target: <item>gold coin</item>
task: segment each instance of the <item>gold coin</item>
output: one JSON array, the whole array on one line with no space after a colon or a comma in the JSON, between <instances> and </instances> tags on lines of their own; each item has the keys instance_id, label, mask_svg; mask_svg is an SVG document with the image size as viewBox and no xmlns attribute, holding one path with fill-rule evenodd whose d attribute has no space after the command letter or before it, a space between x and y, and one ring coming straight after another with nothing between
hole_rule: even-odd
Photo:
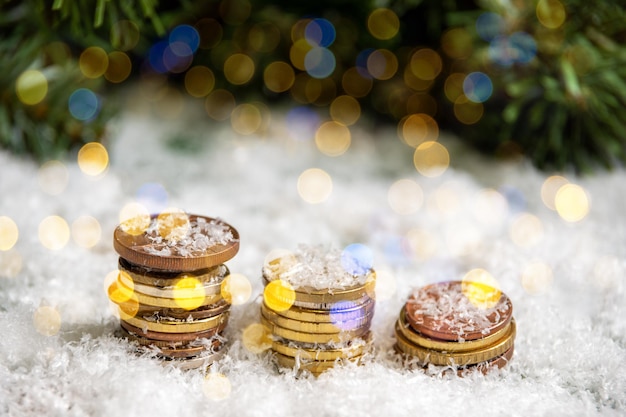
<instances>
[{"instance_id":1,"label":"gold coin","mask_svg":"<svg viewBox=\"0 0 626 417\"><path fill-rule=\"evenodd\" d=\"M327 304L333 304L339 301L352 301L362 299L366 297L373 298L375 286L375 278L367 280L364 284L359 285L343 289L329 289L319 290L306 287L302 287L295 289L295 300L277 300L280 302L286 302L301 307L298 303ZM265 274L263 276L265 286L272 281ZM270 294L275 297L279 294Z\"/></svg>"},{"instance_id":2,"label":"gold coin","mask_svg":"<svg viewBox=\"0 0 626 417\"><path fill-rule=\"evenodd\" d=\"M235 256L239 249L239 235L236 229L221 220L198 215L173 212L152 216L145 228L138 228L133 225L135 218L121 224L115 229L113 246L116 252L123 258L134 264L166 271L178 271L182 272L199 270L222 264Z\"/></svg>"},{"instance_id":3,"label":"gold coin","mask_svg":"<svg viewBox=\"0 0 626 417\"><path fill-rule=\"evenodd\" d=\"M272 323L263 317L261 317L261 323L268 327L275 337L276 336L293 341L305 343L318 343L322 344L346 342L351 339L362 336L369 331L369 326L357 330L349 331L343 331L339 333L326 334L324 333L313 333L301 332L281 327Z\"/></svg>"},{"instance_id":4,"label":"gold coin","mask_svg":"<svg viewBox=\"0 0 626 417\"><path fill-rule=\"evenodd\" d=\"M222 359L225 353L226 349L223 348L216 352L191 358L174 358L170 359L166 358L161 358L161 364L165 366L173 366L177 368L182 370L186 370L197 369L201 367L207 367L219 360Z\"/></svg>"},{"instance_id":5,"label":"gold coin","mask_svg":"<svg viewBox=\"0 0 626 417\"><path fill-rule=\"evenodd\" d=\"M456 342L443 340L439 340L424 336L414 331L406 319L406 313L403 306L396 327L405 338L409 340L412 344L426 348L443 352L464 352L473 351L484 348L491 345L502 338L509 331L510 323L505 327L495 332L484 338L461 342Z\"/></svg>"},{"instance_id":6,"label":"gold coin","mask_svg":"<svg viewBox=\"0 0 626 417\"><path fill-rule=\"evenodd\" d=\"M358 343L354 343L342 348L334 348L319 346L316 348L307 348L295 346L295 343L275 340L272 344L272 350L280 354L294 358L298 357L305 360L333 361L339 358L347 359L362 355L365 351L371 347L369 333Z\"/></svg>"},{"instance_id":7,"label":"gold coin","mask_svg":"<svg viewBox=\"0 0 626 417\"><path fill-rule=\"evenodd\" d=\"M491 360L501 355L513 346L516 332L515 320L511 320L511 326L506 334L501 339L490 346L472 351L464 352L445 353L415 345L403 336L398 324L396 322L396 336L398 348L404 353L415 357L424 364L430 363L436 365L443 365L462 366L475 364Z\"/></svg>"},{"instance_id":8,"label":"gold coin","mask_svg":"<svg viewBox=\"0 0 626 417\"><path fill-rule=\"evenodd\" d=\"M150 285L145 285L137 282L130 273L121 269L117 279L128 288L134 288L135 291L146 295L163 298L170 298L174 299L180 296L176 293L182 293L175 285L171 285L159 287ZM217 283L202 283L199 281L196 283L201 283L204 291L205 296L212 296L220 293L221 281ZM177 281L189 276L182 274ZM198 291L193 291L194 297L195 299ZM190 276L195 280L196 276Z\"/></svg>"},{"instance_id":9,"label":"gold coin","mask_svg":"<svg viewBox=\"0 0 626 417\"><path fill-rule=\"evenodd\" d=\"M172 308L180 308L180 301L172 298L156 297L137 292L125 285L124 285L119 279L111 284L109 294L112 291L118 290L125 294L132 294L140 305L157 307ZM199 303L198 307L214 304L220 301L222 298L221 294L210 295L205 296L203 301ZM116 302L114 299L110 301Z\"/></svg>"},{"instance_id":10,"label":"gold coin","mask_svg":"<svg viewBox=\"0 0 626 417\"><path fill-rule=\"evenodd\" d=\"M338 321L345 321L354 320L374 313L375 301L368 297L365 302L361 304L357 304L353 302L341 302L337 303L330 309L314 309L295 307L282 311L275 311L265 304L265 307L279 315L289 319L320 323L330 323ZM344 309L344 306L349 307Z\"/></svg>"},{"instance_id":11,"label":"gold coin","mask_svg":"<svg viewBox=\"0 0 626 417\"><path fill-rule=\"evenodd\" d=\"M133 264L120 257L118 261L118 267L120 271L124 271L128 273L134 282L155 287L163 287L174 286L182 277L192 277L201 283L209 285L214 284L219 288L222 281L230 272L227 266L224 264L217 265L213 267L188 272L172 271L163 271L152 268L148 268Z\"/></svg>"},{"instance_id":12,"label":"gold coin","mask_svg":"<svg viewBox=\"0 0 626 417\"><path fill-rule=\"evenodd\" d=\"M349 331L361 329L363 327L369 328L371 324L372 315L367 315L358 319L349 321L333 323L320 323L300 321L284 317L274 312L262 304L261 307L261 313L264 318L276 325L284 328L306 333L325 334L339 333L343 331Z\"/></svg>"},{"instance_id":13,"label":"gold coin","mask_svg":"<svg viewBox=\"0 0 626 417\"><path fill-rule=\"evenodd\" d=\"M120 320L120 326L132 334L141 336L154 341L172 343L176 344L181 343L185 344L190 342L194 342L200 339L209 339L217 335L222 333L227 326L227 321L224 322L216 327L211 328L205 331L181 333L169 333L152 331L145 328L139 328L134 326L123 320Z\"/></svg>"},{"instance_id":14,"label":"gold coin","mask_svg":"<svg viewBox=\"0 0 626 417\"><path fill-rule=\"evenodd\" d=\"M190 310L179 308L166 308L141 305L138 310L135 316L144 316L157 315L166 318L171 317L177 319L184 319L188 320L191 316L191 320L195 320L213 317L230 309L231 305L222 299L218 303L206 306L199 307L198 309Z\"/></svg>"},{"instance_id":15,"label":"gold coin","mask_svg":"<svg viewBox=\"0 0 626 417\"><path fill-rule=\"evenodd\" d=\"M374 300L367 294L362 297L358 299L346 301L333 301L321 303L313 302L305 302L297 300L293 301L293 306L301 309L330 312L337 307L338 303L349 302L355 305L362 305L368 302Z\"/></svg>"},{"instance_id":16,"label":"gold coin","mask_svg":"<svg viewBox=\"0 0 626 417\"><path fill-rule=\"evenodd\" d=\"M224 312L224 313L205 319L189 321L170 321L168 320L152 321L143 318L127 316L122 315L122 321L140 329L148 329L146 330L162 333L187 333L207 331L220 325L227 322L229 314L229 312Z\"/></svg>"},{"instance_id":17,"label":"gold coin","mask_svg":"<svg viewBox=\"0 0 626 417\"><path fill-rule=\"evenodd\" d=\"M317 376L323 372L337 365L341 365L350 362L359 363L363 356L356 356L349 358L341 358L334 360L320 360L308 361L280 354L281 353L274 353L278 366L286 368L293 368L300 371L308 371Z\"/></svg>"}]
</instances>

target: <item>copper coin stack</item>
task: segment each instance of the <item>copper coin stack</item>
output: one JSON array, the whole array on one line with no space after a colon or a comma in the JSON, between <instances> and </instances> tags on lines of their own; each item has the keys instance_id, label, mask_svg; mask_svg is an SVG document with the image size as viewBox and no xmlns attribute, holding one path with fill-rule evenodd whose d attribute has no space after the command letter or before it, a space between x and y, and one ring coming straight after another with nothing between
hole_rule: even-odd
<instances>
[{"instance_id":1,"label":"copper coin stack","mask_svg":"<svg viewBox=\"0 0 626 417\"><path fill-rule=\"evenodd\" d=\"M229 269L223 263L235 256L239 248L239 234L233 227L217 219L178 212L174 212L131 219L119 225L114 232L114 248L120 256L118 277L108 288L109 297L119 308L121 332L124 337L138 344L140 351L154 350L161 359L183 369L191 369L208 365L222 356L225 339L221 336L228 322L230 306L229 294L224 287L228 281Z\"/></svg>"},{"instance_id":2,"label":"copper coin stack","mask_svg":"<svg viewBox=\"0 0 626 417\"><path fill-rule=\"evenodd\" d=\"M334 288L322 288L302 285L302 275L307 269L303 259L299 259L287 269L280 265L281 259L271 261L263 270L263 279L265 287L263 301L261 308L261 322L268 330L272 337L272 349L279 367L295 369L299 371L308 371L316 376L337 364L345 361L358 362L371 347L370 327L374 313L375 302L374 297L375 275L373 269L360 276L347 276L353 285ZM348 274L342 270L340 274Z\"/></svg>"},{"instance_id":3,"label":"copper coin stack","mask_svg":"<svg viewBox=\"0 0 626 417\"><path fill-rule=\"evenodd\" d=\"M504 366L512 359L516 329L511 300L503 293L497 289L481 283L461 281L450 281L428 285L415 291L401 310L395 326L396 342L395 348L398 353L402 354L406 362L424 367L431 365L451 367L461 374L466 370L475 369L484 372L495 367L499 368Z\"/></svg>"}]
</instances>

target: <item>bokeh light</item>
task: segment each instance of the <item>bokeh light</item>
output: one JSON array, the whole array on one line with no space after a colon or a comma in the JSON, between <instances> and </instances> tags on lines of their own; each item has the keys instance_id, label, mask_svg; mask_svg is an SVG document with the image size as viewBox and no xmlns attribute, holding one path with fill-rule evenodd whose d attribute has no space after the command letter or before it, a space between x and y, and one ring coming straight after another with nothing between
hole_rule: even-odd
<instances>
[{"instance_id":1,"label":"bokeh light","mask_svg":"<svg viewBox=\"0 0 626 417\"><path fill-rule=\"evenodd\" d=\"M468 99L476 103L482 103L486 101L490 98L493 91L493 86L489 76L481 72L473 72L467 75L463 83L463 91Z\"/></svg>"},{"instance_id":2,"label":"bokeh light","mask_svg":"<svg viewBox=\"0 0 626 417\"><path fill-rule=\"evenodd\" d=\"M17 224L8 216L0 216L0 251L7 251L13 248L17 241L19 236L19 232Z\"/></svg>"},{"instance_id":3,"label":"bokeh light","mask_svg":"<svg viewBox=\"0 0 626 417\"><path fill-rule=\"evenodd\" d=\"M245 348L250 352L255 354L259 354L271 348L272 346L272 333L267 327L260 323L252 323L243 330L242 337L242 342Z\"/></svg>"},{"instance_id":4,"label":"bokeh light","mask_svg":"<svg viewBox=\"0 0 626 417\"><path fill-rule=\"evenodd\" d=\"M436 141L428 141L420 144L415 150L413 159L415 167L419 173L427 177L437 177L443 174L448 168L450 161L449 153L445 146Z\"/></svg>"},{"instance_id":5,"label":"bokeh light","mask_svg":"<svg viewBox=\"0 0 626 417\"><path fill-rule=\"evenodd\" d=\"M368 273L372 269L374 256L372 250L366 245L359 243L354 243L345 247L342 251L340 259L341 264L344 270L350 274L355 275L363 275Z\"/></svg>"},{"instance_id":6,"label":"bokeh light","mask_svg":"<svg viewBox=\"0 0 626 417\"><path fill-rule=\"evenodd\" d=\"M45 336L54 336L60 331L61 323L61 316L56 308L49 306L40 306L35 311L33 315L33 323L36 331Z\"/></svg>"},{"instance_id":7,"label":"bokeh light","mask_svg":"<svg viewBox=\"0 0 626 417\"><path fill-rule=\"evenodd\" d=\"M577 222L583 220L588 215L590 207L589 199L584 189L578 185L574 184L566 184L560 187L555 197L555 207L557 212L561 218L568 222Z\"/></svg>"},{"instance_id":8,"label":"bokeh light","mask_svg":"<svg viewBox=\"0 0 626 417\"><path fill-rule=\"evenodd\" d=\"M287 128L291 137L297 140L308 140L313 139L320 125L320 118L317 112L308 107L302 106L292 107L287 113L286 120Z\"/></svg>"},{"instance_id":9,"label":"bokeh light","mask_svg":"<svg viewBox=\"0 0 626 417\"><path fill-rule=\"evenodd\" d=\"M96 46L92 46L85 49L81 54L79 60L79 67L83 75L88 78L97 78L105 74L109 64L108 54L101 48Z\"/></svg>"},{"instance_id":10,"label":"bokeh light","mask_svg":"<svg viewBox=\"0 0 626 417\"><path fill-rule=\"evenodd\" d=\"M79 88L70 95L68 102L68 108L72 116L81 121L89 121L94 119L99 114L101 106L100 100L94 92L86 88Z\"/></svg>"},{"instance_id":11,"label":"bokeh light","mask_svg":"<svg viewBox=\"0 0 626 417\"><path fill-rule=\"evenodd\" d=\"M167 241L175 243L187 236L191 227L190 222L189 215L182 210L177 208L167 208L157 216L156 222L158 234Z\"/></svg>"},{"instance_id":12,"label":"bokeh light","mask_svg":"<svg viewBox=\"0 0 626 417\"><path fill-rule=\"evenodd\" d=\"M221 283L221 295L230 305L241 305L247 303L251 297L252 289L250 282L244 275L238 273L234 273L227 276Z\"/></svg>"},{"instance_id":13,"label":"bokeh light","mask_svg":"<svg viewBox=\"0 0 626 417\"><path fill-rule=\"evenodd\" d=\"M223 35L223 29L220 23L216 19L210 18L203 18L198 21L195 25L195 29L196 28L200 37L199 48L202 49L210 49L214 47L220 43L222 39Z\"/></svg>"},{"instance_id":14,"label":"bokeh light","mask_svg":"<svg viewBox=\"0 0 626 417\"><path fill-rule=\"evenodd\" d=\"M312 204L322 203L329 198L332 192L332 180L329 174L323 170L318 168L311 168L304 171L299 177L297 183L297 188L299 196L306 202Z\"/></svg>"},{"instance_id":15,"label":"bokeh light","mask_svg":"<svg viewBox=\"0 0 626 417\"><path fill-rule=\"evenodd\" d=\"M114 51L108 54L108 65L104 76L109 82L116 83L120 83L126 80L129 76L132 70L132 64L128 55L120 51Z\"/></svg>"},{"instance_id":16,"label":"bokeh light","mask_svg":"<svg viewBox=\"0 0 626 417\"><path fill-rule=\"evenodd\" d=\"M215 120L220 121L228 119L236 105L235 99L232 93L224 89L218 89L210 93L205 100L205 109L208 115Z\"/></svg>"},{"instance_id":17,"label":"bokeh light","mask_svg":"<svg viewBox=\"0 0 626 417\"><path fill-rule=\"evenodd\" d=\"M231 382L226 375L219 373L210 373L205 376L202 387L203 394L210 400L215 401L221 401L230 397L232 389Z\"/></svg>"},{"instance_id":18,"label":"bokeh light","mask_svg":"<svg viewBox=\"0 0 626 417\"><path fill-rule=\"evenodd\" d=\"M344 72L342 76L342 89L349 95L358 98L365 97L371 90L373 85L373 81L370 76L365 76L355 67L351 67Z\"/></svg>"},{"instance_id":19,"label":"bokeh light","mask_svg":"<svg viewBox=\"0 0 626 417\"><path fill-rule=\"evenodd\" d=\"M406 144L414 148L425 142L433 142L438 140L439 134L439 128L437 122L430 116L426 114L418 113L405 116L398 125L398 134L401 140Z\"/></svg>"},{"instance_id":20,"label":"bokeh light","mask_svg":"<svg viewBox=\"0 0 626 417\"><path fill-rule=\"evenodd\" d=\"M527 264L521 275L521 282L524 289L528 294L537 295L547 292L551 286L553 281L553 273L551 267L546 263L539 261L535 261Z\"/></svg>"},{"instance_id":21,"label":"bokeh light","mask_svg":"<svg viewBox=\"0 0 626 417\"><path fill-rule=\"evenodd\" d=\"M200 37L197 29L189 25L183 24L175 27L169 34L169 43L172 51L176 56L186 57L196 52L199 46L200 41Z\"/></svg>"},{"instance_id":22,"label":"bokeh light","mask_svg":"<svg viewBox=\"0 0 626 417\"><path fill-rule=\"evenodd\" d=\"M304 58L304 67L309 75L315 78L325 78L331 75L334 71L336 66L336 62L334 54L329 49L322 47L312 47L306 54Z\"/></svg>"},{"instance_id":23,"label":"bokeh light","mask_svg":"<svg viewBox=\"0 0 626 417\"><path fill-rule=\"evenodd\" d=\"M335 98L330 105L330 115L333 120L344 125L349 126L357 122L361 114L361 108L359 102L354 97L347 95L342 95Z\"/></svg>"},{"instance_id":24,"label":"bokeh light","mask_svg":"<svg viewBox=\"0 0 626 417\"><path fill-rule=\"evenodd\" d=\"M92 248L100 241L101 235L101 227L99 222L95 218L85 215L79 217L71 223L71 235L75 243L84 248Z\"/></svg>"},{"instance_id":25,"label":"bokeh light","mask_svg":"<svg viewBox=\"0 0 626 417\"><path fill-rule=\"evenodd\" d=\"M336 33L334 25L326 19L322 18L316 18L309 21L306 25L304 31L304 38L313 46L323 47L325 48L330 46L335 41Z\"/></svg>"},{"instance_id":26,"label":"bokeh light","mask_svg":"<svg viewBox=\"0 0 626 417\"><path fill-rule=\"evenodd\" d=\"M194 310L201 306L204 302L206 293L203 283L193 276L183 276L175 283L173 290L173 297L176 305L186 310Z\"/></svg>"},{"instance_id":27,"label":"bokeh light","mask_svg":"<svg viewBox=\"0 0 626 417\"><path fill-rule=\"evenodd\" d=\"M248 33L248 45L256 51L265 53L273 51L279 45L281 38L280 30L277 25L270 21L266 21L255 24L251 27Z\"/></svg>"},{"instance_id":28,"label":"bokeh light","mask_svg":"<svg viewBox=\"0 0 626 417\"><path fill-rule=\"evenodd\" d=\"M60 250L67 244L70 238L70 229L66 221L61 216L48 216L41 221L38 228L38 236L41 244L48 249L53 250Z\"/></svg>"},{"instance_id":29,"label":"bokeh light","mask_svg":"<svg viewBox=\"0 0 626 417\"><path fill-rule=\"evenodd\" d=\"M543 224L539 218L529 213L522 213L514 219L510 227L509 234L512 241L518 246L524 248L532 247L540 243L544 236L544 229Z\"/></svg>"},{"instance_id":30,"label":"bokeh light","mask_svg":"<svg viewBox=\"0 0 626 417\"><path fill-rule=\"evenodd\" d=\"M255 65L253 60L248 55L240 53L235 53L227 58L224 64L224 75L228 82L234 85L242 85L248 83L253 77L255 70Z\"/></svg>"},{"instance_id":31,"label":"bokeh light","mask_svg":"<svg viewBox=\"0 0 626 417\"><path fill-rule=\"evenodd\" d=\"M562 186L569 183L567 179L561 176L555 175L547 178L543 183L541 187L541 198L543 202L548 208L552 210L556 210L555 202L555 198L558 191Z\"/></svg>"},{"instance_id":32,"label":"bokeh light","mask_svg":"<svg viewBox=\"0 0 626 417\"><path fill-rule=\"evenodd\" d=\"M335 157L341 155L347 151L351 143L351 134L348 127L340 123L333 121L329 121L322 124L318 129L315 135L315 143L320 152L324 153L326 155Z\"/></svg>"},{"instance_id":33,"label":"bokeh light","mask_svg":"<svg viewBox=\"0 0 626 417\"><path fill-rule=\"evenodd\" d=\"M394 37L399 31L400 25L400 21L396 13L389 9L385 8L378 8L371 12L367 20L367 28L371 35L377 39L384 40L388 40Z\"/></svg>"},{"instance_id":34,"label":"bokeh light","mask_svg":"<svg viewBox=\"0 0 626 417\"><path fill-rule=\"evenodd\" d=\"M119 214L120 227L124 232L134 236L142 234L147 230L151 222L150 213L145 206L137 202L130 202L122 207Z\"/></svg>"},{"instance_id":35,"label":"bokeh light","mask_svg":"<svg viewBox=\"0 0 626 417\"><path fill-rule=\"evenodd\" d=\"M264 71L264 81L265 85L270 91L278 93L284 92L290 89L293 85L295 81L295 74L293 68L288 63L281 61L276 61L269 64Z\"/></svg>"},{"instance_id":36,"label":"bokeh light","mask_svg":"<svg viewBox=\"0 0 626 417\"><path fill-rule=\"evenodd\" d=\"M565 8L562 2L558 0L539 0L537 4L536 11L537 18L541 24L550 29L557 29L565 22L567 15Z\"/></svg>"},{"instance_id":37,"label":"bokeh light","mask_svg":"<svg viewBox=\"0 0 626 417\"><path fill-rule=\"evenodd\" d=\"M438 53L433 50L428 48L420 49L413 53L410 60L410 68L412 73L419 79L429 81L434 80L440 73L442 69L442 60Z\"/></svg>"},{"instance_id":38,"label":"bokeh light","mask_svg":"<svg viewBox=\"0 0 626 417\"><path fill-rule=\"evenodd\" d=\"M497 36L503 33L505 29L505 22L503 18L499 14L491 12L485 12L478 16L476 20L476 30L479 36L484 40L488 42L492 40Z\"/></svg>"},{"instance_id":39,"label":"bokeh light","mask_svg":"<svg viewBox=\"0 0 626 417\"><path fill-rule=\"evenodd\" d=\"M135 198L143 210L142 212L157 213L162 211L166 208L168 199L168 194L163 185L153 182L149 182L141 185L135 193ZM134 217L133 215L128 217Z\"/></svg>"},{"instance_id":40,"label":"bokeh light","mask_svg":"<svg viewBox=\"0 0 626 417\"><path fill-rule=\"evenodd\" d=\"M258 132L262 125L263 119L261 112L257 106L247 103L236 106L231 115L231 125L234 131L243 135L251 135Z\"/></svg>"},{"instance_id":41,"label":"bokeh light","mask_svg":"<svg viewBox=\"0 0 626 417\"><path fill-rule=\"evenodd\" d=\"M441 46L443 50L450 58L457 59L463 59L469 57L473 51L472 36L465 28L453 28L444 33L441 39Z\"/></svg>"},{"instance_id":42,"label":"bokeh light","mask_svg":"<svg viewBox=\"0 0 626 417\"><path fill-rule=\"evenodd\" d=\"M479 308L484 309L488 309L495 306L501 297L501 293L497 280L487 271L481 268L477 268L469 271L462 279L462 292L466 298L467 297L470 302Z\"/></svg>"},{"instance_id":43,"label":"bokeh light","mask_svg":"<svg viewBox=\"0 0 626 417\"><path fill-rule=\"evenodd\" d=\"M43 101L47 94L48 90L48 80L42 72L37 70L26 70L16 79L16 93L20 101L27 105L34 105Z\"/></svg>"},{"instance_id":44,"label":"bokeh light","mask_svg":"<svg viewBox=\"0 0 626 417\"><path fill-rule=\"evenodd\" d=\"M271 309L278 312L285 311L291 308L296 300L296 294L294 288L286 281L279 279L277 279L270 282L265 286L263 294L265 304Z\"/></svg>"},{"instance_id":45,"label":"bokeh light","mask_svg":"<svg viewBox=\"0 0 626 417\"><path fill-rule=\"evenodd\" d=\"M482 117L484 113L484 107L482 103L477 103L470 100L464 95L461 95L455 100L453 109L455 116L459 122L467 125L471 125L477 123Z\"/></svg>"},{"instance_id":46,"label":"bokeh light","mask_svg":"<svg viewBox=\"0 0 626 417\"><path fill-rule=\"evenodd\" d=\"M107 169L109 161L108 153L106 149L102 144L95 142L91 142L82 146L78 153L77 160L79 167L84 174L91 176L97 176L103 173Z\"/></svg>"},{"instance_id":47,"label":"bokeh light","mask_svg":"<svg viewBox=\"0 0 626 417\"><path fill-rule=\"evenodd\" d=\"M191 68L185 73L185 78L184 80L185 88L189 95L196 97L205 97L212 91L215 85L215 77L212 71L208 68L204 66L199 65Z\"/></svg>"},{"instance_id":48,"label":"bokeh light","mask_svg":"<svg viewBox=\"0 0 626 417\"><path fill-rule=\"evenodd\" d=\"M379 49L370 53L367 58L367 72L373 77L379 80L387 80L393 77L396 73L398 69L398 59L392 52L386 49Z\"/></svg>"},{"instance_id":49,"label":"bokeh light","mask_svg":"<svg viewBox=\"0 0 626 417\"><path fill-rule=\"evenodd\" d=\"M388 202L393 211L401 215L408 215L416 213L422 206L424 198L423 192L421 186L415 181L408 179L400 179L392 184L388 192Z\"/></svg>"},{"instance_id":50,"label":"bokeh light","mask_svg":"<svg viewBox=\"0 0 626 417\"><path fill-rule=\"evenodd\" d=\"M110 42L113 47L121 51L128 51L134 48L137 44L140 38L140 34L139 29L136 23L130 20L121 20L116 22L111 26L110 35Z\"/></svg>"},{"instance_id":51,"label":"bokeh light","mask_svg":"<svg viewBox=\"0 0 626 417\"><path fill-rule=\"evenodd\" d=\"M444 92L448 100L453 103L458 99L464 94L463 90L463 86L466 75L462 73L451 73L446 79L444 85Z\"/></svg>"},{"instance_id":52,"label":"bokeh light","mask_svg":"<svg viewBox=\"0 0 626 417\"><path fill-rule=\"evenodd\" d=\"M20 252L14 248L6 251L0 251L0 278L14 278L21 272L23 265L23 258Z\"/></svg>"}]
</instances>

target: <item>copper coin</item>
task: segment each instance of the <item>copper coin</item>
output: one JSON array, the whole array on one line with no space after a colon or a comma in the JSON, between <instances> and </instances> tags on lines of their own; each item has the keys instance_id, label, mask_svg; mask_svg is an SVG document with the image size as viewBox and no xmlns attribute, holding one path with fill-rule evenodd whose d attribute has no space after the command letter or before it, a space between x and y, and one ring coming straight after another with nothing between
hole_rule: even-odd
<instances>
[{"instance_id":1,"label":"copper coin","mask_svg":"<svg viewBox=\"0 0 626 417\"><path fill-rule=\"evenodd\" d=\"M136 314L138 316L148 316L153 315L164 318L169 317L177 319L188 319L190 316L192 320L198 320L212 317L220 314L230 309L230 305L227 301L222 299L221 301L215 304L201 307L197 309L192 310L165 308L146 306L140 305L139 309Z\"/></svg>"},{"instance_id":2,"label":"copper coin","mask_svg":"<svg viewBox=\"0 0 626 417\"><path fill-rule=\"evenodd\" d=\"M132 342L136 342L141 346L145 348L158 348L160 355L173 358L174 357L182 358L196 356L205 351L217 351L222 347L224 339L218 336L210 339L199 339L189 342L170 342L156 341L131 332L121 327L121 336Z\"/></svg>"},{"instance_id":3,"label":"copper coin","mask_svg":"<svg viewBox=\"0 0 626 417\"><path fill-rule=\"evenodd\" d=\"M412 328L416 331L431 338L450 341L475 340L488 336L506 326L511 321L513 310L511 300L503 293L497 291L489 303L474 303L463 290L464 283L460 281L452 281L432 284L419 289L410 296L406 304L406 318Z\"/></svg>"},{"instance_id":4,"label":"copper coin","mask_svg":"<svg viewBox=\"0 0 626 417\"><path fill-rule=\"evenodd\" d=\"M129 332L146 338L160 341L177 342L192 341L201 338L210 338L215 335L220 333L227 327L227 322L224 322L215 327L205 331L184 333L172 333L156 332L148 330L145 331L130 324L120 319L120 325Z\"/></svg>"},{"instance_id":5,"label":"copper coin","mask_svg":"<svg viewBox=\"0 0 626 417\"><path fill-rule=\"evenodd\" d=\"M239 235L236 229L221 220L198 215L182 213L163 213L151 216L145 228L137 225L141 219L132 219L119 225L114 232L114 248L121 257L136 265L166 271L175 271L182 272L195 271L219 265L229 260L236 255L239 249Z\"/></svg>"},{"instance_id":6,"label":"copper coin","mask_svg":"<svg viewBox=\"0 0 626 417\"><path fill-rule=\"evenodd\" d=\"M208 282L219 284L230 272L227 266L223 264L218 265L208 268L182 273L179 271L167 271L136 265L121 257L118 261L119 270L131 274L131 278L137 283L159 287L170 287L175 285L182 278L186 276L190 276L203 283Z\"/></svg>"}]
</instances>

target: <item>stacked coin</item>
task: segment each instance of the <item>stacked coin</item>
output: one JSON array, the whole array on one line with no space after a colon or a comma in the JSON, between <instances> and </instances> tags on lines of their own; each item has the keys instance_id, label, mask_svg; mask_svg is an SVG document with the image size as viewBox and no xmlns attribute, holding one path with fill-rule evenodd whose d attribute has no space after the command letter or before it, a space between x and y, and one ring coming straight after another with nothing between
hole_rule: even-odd
<instances>
[{"instance_id":1,"label":"stacked coin","mask_svg":"<svg viewBox=\"0 0 626 417\"><path fill-rule=\"evenodd\" d=\"M455 368L460 373L466 370L475 368L483 372L495 367L503 367L512 358L516 328L511 301L506 295L497 289L482 283L461 281L450 281L428 285L415 291L401 310L395 328L397 342L395 346L396 351L402 354L408 363L413 363L425 367L430 364Z\"/></svg>"},{"instance_id":2,"label":"stacked coin","mask_svg":"<svg viewBox=\"0 0 626 417\"><path fill-rule=\"evenodd\" d=\"M230 303L227 285L229 270L223 263L232 258L239 250L239 234L233 227L219 220L180 212L175 212L131 219L119 225L114 232L114 247L120 256L117 278L108 288L109 297L119 308L121 332L127 339L136 342L141 350L155 350L160 358L183 369L197 368L213 362L223 354L224 339L222 334L228 322Z\"/></svg>"},{"instance_id":3,"label":"stacked coin","mask_svg":"<svg viewBox=\"0 0 626 417\"><path fill-rule=\"evenodd\" d=\"M374 298L375 272L370 269L366 273L354 275L344 271L325 269L326 279L334 273L341 276L335 281L344 285L320 288L320 281L316 279L317 271L313 271L305 262L315 260L301 252L292 257L285 268L285 258L274 259L267 264L263 271L264 291L263 303L261 307L261 321L272 335L272 347L279 367L295 368L300 371L307 370L316 376L338 363L346 361L359 362L371 345L370 328L374 312L375 302ZM323 262L327 262L333 257L326 257Z\"/></svg>"}]
</instances>

